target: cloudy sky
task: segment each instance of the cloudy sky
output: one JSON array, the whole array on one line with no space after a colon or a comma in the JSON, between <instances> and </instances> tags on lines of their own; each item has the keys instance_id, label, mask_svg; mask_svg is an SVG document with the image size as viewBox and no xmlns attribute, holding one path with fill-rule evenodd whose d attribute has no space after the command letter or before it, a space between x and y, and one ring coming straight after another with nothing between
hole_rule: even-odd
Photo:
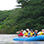
<instances>
[{"instance_id":1,"label":"cloudy sky","mask_svg":"<svg viewBox=\"0 0 44 44\"><path fill-rule=\"evenodd\" d=\"M17 5L19 4L15 1L17 0L0 0L0 10L10 10L16 8L16 4Z\"/></svg>"}]
</instances>

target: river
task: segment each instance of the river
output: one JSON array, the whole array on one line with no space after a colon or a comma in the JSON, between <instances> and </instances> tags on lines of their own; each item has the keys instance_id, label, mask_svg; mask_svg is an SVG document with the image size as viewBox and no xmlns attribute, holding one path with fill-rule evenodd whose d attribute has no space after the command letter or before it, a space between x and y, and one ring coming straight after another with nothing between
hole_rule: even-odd
<instances>
[{"instance_id":1,"label":"river","mask_svg":"<svg viewBox=\"0 0 44 44\"><path fill-rule=\"evenodd\" d=\"M0 44L44 44L44 41L36 41L32 42L34 41L29 42L28 40L28 42L24 41L13 41L13 37L14 38L18 36L15 34L0 34Z\"/></svg>"}]
</instances>

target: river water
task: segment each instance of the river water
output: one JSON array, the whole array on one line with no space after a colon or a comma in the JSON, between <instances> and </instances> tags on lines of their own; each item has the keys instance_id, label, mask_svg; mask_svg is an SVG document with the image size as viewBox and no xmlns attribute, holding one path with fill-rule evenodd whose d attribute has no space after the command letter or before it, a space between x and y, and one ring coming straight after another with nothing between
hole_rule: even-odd
<instances>
[{"instance_id":1,"label":"river water","mask_svg":"<svg viewBox=\"0 0 44 44\"><path fill-rule=\"evenodd\" d=\"M28 42L30 41L26 42L28 41L13 41L13 38L17 37L17 35L11 34L0 34L0 44L44 44L44 41L34 41Z\"/></svg>"}]
</instances>

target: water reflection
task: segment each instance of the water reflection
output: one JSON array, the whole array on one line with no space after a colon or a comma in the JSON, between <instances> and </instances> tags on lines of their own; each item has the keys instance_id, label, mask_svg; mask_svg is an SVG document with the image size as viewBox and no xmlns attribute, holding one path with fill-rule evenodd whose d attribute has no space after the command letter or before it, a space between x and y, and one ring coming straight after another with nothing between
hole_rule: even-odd
<instances>
[{"instance_id":1,"label":"water reflection","mask_svg":"<svg viewBox=\"0 0 44 44\"><path fill-rule=\"evenodd\" d=\"M27 41L29 42L24 41L26 42L20 41L17 43L15 44L44 44L44 40L42 43L42 41L32 42L34 41L31 42Z\"/></svg>"},{"instance_id":2,"label":"water reflection","mask_svg":"<svg viewBox=\"0 0 44 44\"><path fill-rule=\"evenodd\" d=\"M36 42L30 41L32 42L28 41L29 42L24 41L20 41L8 42L10 41L6 42L7 41L3 42L4 41L1 42L0 40L0 44L44 44L44 40L43 42L41 41L36 41L38 42L34 41Z\"/></svg>"},{"instance_id":3,"label":"water reflection","mask_svg":"<svg viewBox=\"0 0 44 44\"><path fill-rule=\"evenodd\" d=\"M17 37L17 35L12 35L14 34L10 35L0 35L0 44L44 44L44 41L30 41L32 42L28 41L13 41L13 38Z\"/></svg>"}]
</instances>

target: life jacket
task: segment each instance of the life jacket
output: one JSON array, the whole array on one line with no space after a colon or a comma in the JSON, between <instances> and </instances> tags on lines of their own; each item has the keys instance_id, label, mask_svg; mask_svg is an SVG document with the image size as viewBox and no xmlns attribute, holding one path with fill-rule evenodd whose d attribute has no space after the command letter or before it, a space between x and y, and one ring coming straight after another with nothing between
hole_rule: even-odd
<instances>
[{"instance_id":1,"label":"life jacket","mask_svg":"<svg viewBox=\"0 0 44 44\"><path fill-rule=\"evenodd\" d=\"M18 33L18 36L23 36L23 33L21 31L19 35Z\"/></svg>"},{"instance_id":2,"label":"life jacket","mask_svg":"<svg viewBox=\"0 0 44 44\"><path fill-rule=\"evenodd\" d=\"M25 32L24 36L25 34L25 36L28 35L28 32Z\"/></svg>"},{"instance_id":3,"label":"life jacket","mask_svg":"<svg viewBox=\"0 0 44 44\"><path fill-rule=\"evenodd\" d=\"M30 36L33 36L34 33L35 32L31 33L33 32L30 32Z\"/></svg>"},{"instance_id":4,"label":"life jacket","mask_svg":"<svg viewBox=\"0 0 44 44\"><path fill-rule=\"evenodd\" d=\"M40 35L43 35L43 32L40 32Z\"/></svg>"},{"instance_id":5,"label":"life jacket","mask_svg":"<svg viewBox=\"0 0 44 44\"><path fill-rule=\"evenodd\" d=\"M44 32L42 32L42 35L44 35Z\"/></svg>"}]
</instances>

